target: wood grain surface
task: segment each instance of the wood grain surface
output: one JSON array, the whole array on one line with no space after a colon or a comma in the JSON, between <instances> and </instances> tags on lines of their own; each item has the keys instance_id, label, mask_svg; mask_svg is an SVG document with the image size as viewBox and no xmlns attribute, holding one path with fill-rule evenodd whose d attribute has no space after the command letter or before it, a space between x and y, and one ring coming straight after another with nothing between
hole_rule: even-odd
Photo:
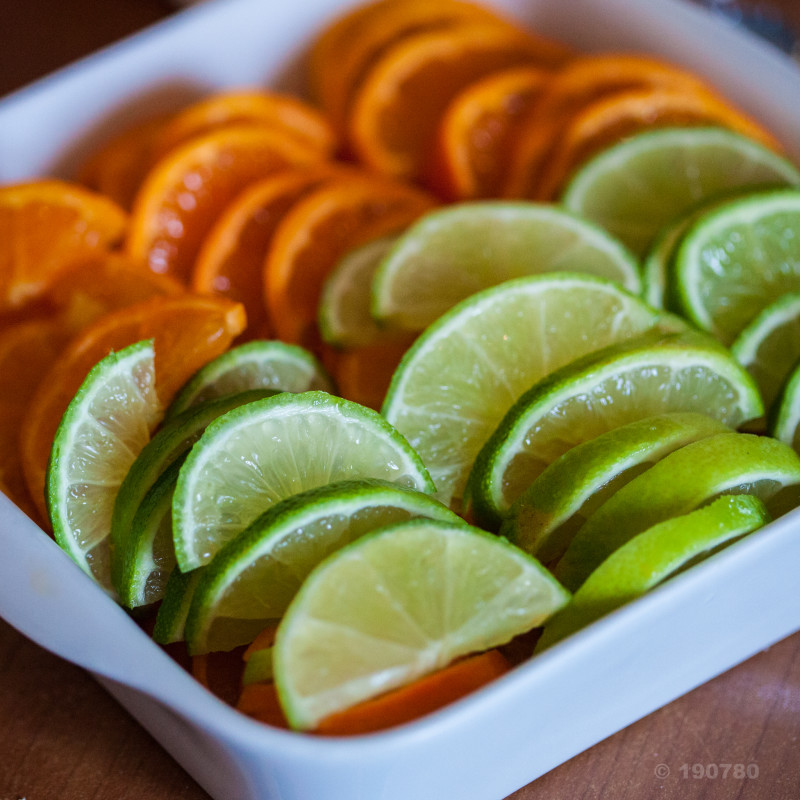
<instances>
[{"instance_id":1,"label":"wood grain surface","mask_svg":"<svg viewBox=\"0 0 800 800\"><path fill-rule=\"evenodd\" d=\"M513 800L795 800L800 796L800 637L799 633L634 724L514 793ZM200 800L209 797L113 699L83 671L37 647L0 620L0 800ZM0 0L0 95L169 14L174 8L161 0ZM793 0L773 2L800 31L800 3ZM715 778L710 765L749 765L745 778L720 766Z\"/></svg>"}]
</instances>

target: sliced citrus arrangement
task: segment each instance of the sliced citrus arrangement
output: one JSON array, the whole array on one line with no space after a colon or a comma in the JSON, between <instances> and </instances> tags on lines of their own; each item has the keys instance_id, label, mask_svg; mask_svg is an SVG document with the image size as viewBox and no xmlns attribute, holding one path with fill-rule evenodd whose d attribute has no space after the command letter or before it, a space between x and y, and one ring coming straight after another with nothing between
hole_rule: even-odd
<instances>
[{"instance_id":1,"label":"sliced citrus arrangement","mask_svg":"<svg viewBox=\"0 0 800 800\"><path fill-rule=\"evenodd\" d=\"M418 678L471 653L490 649L542 623L568 600L568 595L538 562L502 540L462 524L415 520L380 529L335 552L311 573L295 597L278 628L274 649L275 684L290 725L301 730L313 728L329 715Z\"/></svg>"}]
</instances>

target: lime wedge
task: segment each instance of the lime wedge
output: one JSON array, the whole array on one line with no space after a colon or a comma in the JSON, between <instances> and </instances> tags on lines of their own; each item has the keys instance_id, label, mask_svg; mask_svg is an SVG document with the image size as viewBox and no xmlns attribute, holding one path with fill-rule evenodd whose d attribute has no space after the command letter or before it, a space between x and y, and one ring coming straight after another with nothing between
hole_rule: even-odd
<instances>
[{"instance_id":1,"label":"lime wedge","mask_svg":"<svg viewBox=\"0 0 800 800\"><path fill-rule=\"evenodd\" d=\"M113 507L118 490L135 458L147 443L163 412L155 391L154 351L152 341L143 341L130 346L101 360L91 371L67 408L56 433L47 474L46 498L56 540L81 568L112 595L109 537Z\"/></svg>"},{"instance_id":2,"label":"lime wedge","mask_svg":"<svg viewBox=\"0 0 800 800\"><path fill-rule=\"evenodd\" d=\"M662 522L637 535L606 558L589 576L576 592L569 604L549 620L535 648L540 651L643 594L684 568L723 546L760 528L771 520L762 500L752 495L721 496L704 508Z\"/></svg>"},{"instance_id":3,"label":"lime wedge","mask_svg":"<svg viewBox=\"0 0 800 800\"><path fill-rule=\"evenodd\" d=\"M152 596L156 589L144 591L149 577L146 571L151 565L145 552L147 536L133 535L133 520L148 493L165 470L175 461L183 458L210 422L222 414L241 405L276 394L269 390L254 390L205 402L190 408L168 421L142 449L132 464L119 488L114 505L110 533L112 581L122 603L132 608L152 602L157 598ZM150 530L155 521L152 517L145 529ZM143 530L140 520L139 534Z\"/></svg>"},{"instance_id":4,"label":"lime wedge","mask_svg":"<svg viewBox=\"0 0 800 800\"><path fill-rule=\"evenodd\" d=\"M381 261L397 237L383 237L367 243L346 254L337 264L324 285L319 310L319 326L323 341L338 347L367 346L387 336L387 330L377 324L371 313L371 286L374 274Z\"/></svg>"},{"instance_id":5,"label":"lime wedge","mask_svg":"<svg viewBox=\"0 0 800 800\"><path fill-rule=\"evenodd\" d=\"M796 362L800 359L800 292L788 294L766 307L739 335L731 346L731 353L752 375L759 387L766 408L770 408L783 387Z\"/></svg>"},{"instance_id":6,"label":"lime wedge","mask_svg":"<svg viewBox=\"0 0 800 800\"><path fill-rule=\"evenodd\" d=\"M667 456L618 491L592 515L575 536L565 554L556 567L556 574L566 586L577 589L595 568L613 552L641 532L658 523L693 510L724 494L752 494L762 499L772 517L777 517L796 505L800 492L800 458L790 447L772 438L740 433L723 433L689 444Z\"/></svg>"},{"instance_id":7,"label":"lime wedge","mask_svg":"<svg viewBox=\"0 0 800 800\"><path fill-rule=\"evenodd\" d=\"M479 454L469 480L468 491L476 518L486 526L496 526L515 501L552 462L576 445L632 421L667 412L703 412L733 428L764 413L759 393L749 374L718 343L701 333L666 334L665 336L646 335L636 342L614 346L575 362L538 383L513 406Z\"/></svg>"},{"instance_id":8,"label":"lime wedge","mask_svg":"<svg viewBox=\"0 0 800 800\"><path fill-rule=\"evenodd\" d=\"M306 577L317 564L334 551L376 528L418 517L426 517L457 524L461 520L446 507L428 495L381 481L345 481L301 493L273 505L233 541L224 547L203 571L186 624L186 639L191 653L226 650L248 643L270 622L281 618Z\"/></svg>"},{"instance_id":9,"label":"lime wedge","mask_svg":"<svg viewBox=\"0 0 800 800\"><path fill-rule=\"evenodd\" d=\"M180 391L168 410L166 418L170 419L191 406L205 401L249 390L268 389L275 391L302 392L313 390L331 391L331 379L315 357L302 347L275 340L256 340L233 348L202 367Z\"/></svg>"},{"instance_id":10,"label":"lime wedge","mask_svg":"<svg viewBox=\"0 0 800 800\"><path fill-rule=\"evenodd\" d=\"M475 456L518 397L538 380L572 360L607 345L633 337L659 324L658 312L611 281L590 276L562 273L516 279L476 294L449 311L419 337L398 366L388 390L382 413L411 443L420 454L435 483L439 499L457 509Z\"/></svg>"},{"instance_id":11,"label":"lime wedge","mask_svg":"<svg viewBox=\"0 0 800 800\"><path fill-rule=\"evenodd\" d=\"M637 295L641 288L638 265L626 248L596 225L550 204L493 201L455 205L428 213L402 234L379 267L373 282L373 315L384 323L414 331L422 330L459 302L477 292L513 278L549 272L587 273L616 281Z\"/></svg>"},{"instance_id":12,"label":"lime wedge","mask_svg":"<svg viewBox=\"0 0 800 800\"><path fill-rule=\"evenodd\" d=\"M676 253L674 267L675 294L681 312L701 329L708 331L729 345L758 313L786 293L800 291L800 190L776 190L755 193L726 203L707 213L686 232Z\"/></svg>"},{"instance_id":13,"label":"lime wedge","mask_svg":"<svg viewBox=\"0 0 800 800\"><path fill-rule=\"evenodd\" d=\"M203 569L185 573L176 567L170 574L167 580L162 601L159 606L152 636L154 641L160 644L170 644L183 641L185 637L185 626L192 600Z\"/></svg>"},{"instance_id":14,"label":"lime wedge","mask_svg":"<svg viewBox=\"0 0 800 800\"><path fill-rule=\"evenodd\" d=\"M637 255L645 253L662 227L687 212L703 200L741 186L800 185L800 172L787 160L761 145L739 134L720 128L685 127L653 130L632 136L600 153L579 169L567 187L562 201L567 208L595 222L622 241Z\"/></svg>"},{"instance_id":15,"label":"lime wedge","mask_svg":"<svg viewBox=\"0 0 800 800\"><path fill-rule=\"evenodd\" d=\"M552 462L533 482L512 505L499 532L548 565L561 557L571 538L591 514L617 490L665 456L686 444L730 429L717 420L701 413L674 413L649 417L622 425L572 448Z\"/></svg>"},{"instance_id":16,"label":"lime wedge","mask_svg":"<svg viewBox=\"0 0 800 800\"><path fill-rule=\"evenodd\" d=\"M285 393L234 409L212 423L191 450L180 474L173 503L173 532L178 565L186 572L208 563L221 546L241 532L273 503L306 490L342 480L375 478L431 493L433 482L419 457L404 438L375 411L320 391L297 394Z\"/></svg>"},{"instance_id":17,"label":"lime wedge","mask_svg":"<svg viewBox=\"0 0 800 800\"><path fill-rule=\"evenodd\" d=\"M774 404L769 424L770 433L776 438L792 447L795 451L800 453L800 364L796 364L790 373L779 395Z\"/></svg>"},{"instance_id":18,"label":"lime wedge","mask_svg":"<svg viewBox=\"0 0 800 800\"><path fill-rule=\"evenodd\" d=\"M536 560L503 540L467 525L414 519L370 533L334 553L313 570L290 605L279 627L273 649L275 681L281 704L293 728L310 729L328 715L441 668L461 656L495 647L540 624L567 602L569 596Z\"/></svg>"}]
</instances>

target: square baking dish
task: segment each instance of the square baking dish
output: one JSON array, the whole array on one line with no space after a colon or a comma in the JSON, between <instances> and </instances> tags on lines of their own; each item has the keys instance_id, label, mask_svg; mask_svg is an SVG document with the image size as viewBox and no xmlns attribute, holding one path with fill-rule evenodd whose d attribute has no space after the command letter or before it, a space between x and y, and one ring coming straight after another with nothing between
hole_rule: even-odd
<instances>
[{"instance_id":1,"label":"square baking dish","mask_svg":"<svg viewBox=\"0 0 800 800\"><path fill-rule=\"evenodd\" d=\"M429 717L385 733L339 740L275 730L248 719L212 696L169 658L23 514L0 495L0 615L36 642L89 670L156 737L211 795L220 800L441 800L499 799L626 725L799 629L800 511L794 512L543 653L479 692ZM263 3L259 0L212 0L188 10L0 101L0 183L47 175L67 176L95 143L138 118L175 107L213 89L250 83L300 91L304 49L319 28L351 3L334 0L307 0L292 4ZM771 47L682 0L492 0L492 4L539 30L586 51L621 50L655 53L697 71L774 131L796 162L800 157L800 70Z\"/></svg>"}]
</instances>

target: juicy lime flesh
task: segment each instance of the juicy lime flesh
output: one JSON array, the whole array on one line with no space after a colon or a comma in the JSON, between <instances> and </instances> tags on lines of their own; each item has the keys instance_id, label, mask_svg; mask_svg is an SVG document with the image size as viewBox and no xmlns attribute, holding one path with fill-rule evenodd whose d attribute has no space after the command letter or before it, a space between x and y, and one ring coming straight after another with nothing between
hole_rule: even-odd
<instances>
[{"instance_id":1,"label":"juicy lime flesh","mask_svg":"<svg viewBox=\"0 0 800 800\"><path fill-rule=\"evenodd\" d=\"M56 435L48 475L48 501L56 539L81 567L107 589L111 591L109 536L115 499L119 488L136 456L147 443L163 412L155 392L154 353L151 342L142 342L109 356L93 369L69 406Z\"/></svg>"},{"instance_id":2,"label":"juicy lime flesh","mask_svg":"<svg viewBox=\"0 0 800 800\"><path fill-rule=\"evenodd\" d=\"M726 344L730 344L759 312L787 293L800 291L800 192L788 192L760 195L733 202L706 217L687 233L677 253L677 279L681 285L680 294L684 312L699 325L711 332Z\"/></svg>"},{"instance_id":3,"label":"juicy lime flesh","mask_svg":"<svg viewBox=\"0 0 800 800\"><path fill-rule=\"evenodd\" d=\"M781 393L775 402L775 411L774 418L770 422L770 433L781 441L792 446L795 451L800 453L800 369L796 366L789 376Z\"/></svg>"},{"instance_id":4,"label":"juicy lime flesh","mask_svg":"<svg viewBox=\"0 0 800 800\"><path fill-rule=\"evenodd\" d=\"M704 200L742 186L754 186L800 184L800 175L791 163L760 145L730 131L712 128L666 128L633 136L594 157L579 171L567 187L563 200L567 208L596 222L626 244L636 254L644 254L661 228Z\"/></svg>"},{"instance_id":5,"label":"juicy lime flesh","mask_svg":"<svg viewBox=\"0 0 800 800\"><path fill-rule=\"evenodd\" d=\"M542 650L617 608L638 597L670 577L687 565L728 543L756 530L769 522L770 517L761 500L751 495L722 496L705 507L657 524L636 536L611 554L592 572L567 605L549 621L536 649Z\"/></svg>"},{"instance_id":6,"label":"juicy lime flesh","mask_svg":"<svg viewBox=\"0 0 800 800\"><path fill-rule=\"evenodd\" d=\"M724 424L706 415L698 413L674 413L648 417L613 429L574 447L551 463L515 502L501 528L501 533L545 563L550 563L562 555L571 538L591 514L617 490L665 456L682 446L710 435L728 430Z\"/></svg>"},{"instance_id":7,"label":"juicy lime flesh","mask_svg":"<svg viewBox=\"0 0 800 800\"><path fill-rule=\"evenodd\" d=\"M430 213L401 236L379 268L373 284L373 311L376 317L411 330L421 330L462 300L479 291L513 278L548 272L583 272L618 281L630 291L639 293L641 285L635 261L622 245L596 226L549 204L492 202L460 204Z\"/></svg>"},{"instance_id":8,"label":"juicy lime flesh","mask_svg":"<svg viewBox=\"0 0 800 800\"><path fill-rule=\"evenodd\" d=\"M334 554L313 571L293 601L279 627L274 650L275 679L283 707L293 727L310 728L327 715L412 680L446 665L459 656L496 646L541 623L568 600L566 593L535 560L499 539L474 528L417 520L367 535Z\"/></svg>"},{"instance_id":9,"label":"juicy lime flesh","mask_svg":"<svg viewBox=\"0 0 800 800\"><path fill-rule=\"evenodd\" d=\"M187 641L192 652L228 650L251 641L270 622L281 618L306 577L325 557L365 534L383 526L422 516L458 523L459 518L432 498L418 492L366 482L344 482L319 490L312 490L275 505L221 552L208 567L194 598L187 628Z\"/></svg>"},{"instance_id":10,"label":"juicy lime flesh","mask_svg":"<svg viewBox=\"0 0 800 800\"><path fill-rule=\"evenodd\" d=\"M800 458L786 445L773 439L748 434L724 433L690 444L666 457L611 497L586 523L577 534L556 568L556 576L568 587L575 590L602 561L635 535L664 520L693 510L722 494L751 494L761 498L772 516L778 516L796 505L800 491Z\"/></svg>"},{"instance_id":11,"label":"juicy lime flesh","mask_svg":"<svg viewBox=\"0 0 800 800\"><path fill-rule=\"evenodd\" d=\"M433 478L439 499L458 508L475 456L515 401L539 379L579 357L611 343L626 340L653 327L659 319L651 307L607 281L578 276L563 275L515 280L466 300L421 335L396 371L382 413L409 441L422 458Z\"/></svg>"},{"instance_id":12,"label":"juicy lime flesh","mask_svg":"<svg viewBox=\"0 0 800 800\"><path fill-rule=\"evenodd\" d=\"M765 406L769 408L775 401L792 369L800 358L800 293L792 293L770 305L742 331L733 344L731 349L734 356L743 364L759 386Z\"/></svg>"},{"instance_id":13,"label":"juicy lime flesh","mask_svg":"<svg viewBox=\"0 0 800 800\"><path fill-rule=\"evenodd\" d=\"M237 535L273 503L303 491L337 481L367 478L384 479L402 486L429 491L433 489L426 470L408 443L375 412L318 391L295 395L281 395L244 406L223 416L209 427L193 449L179 477L173 508L173 528L177 558L182 569L190 570L209 562L221 546Z\"/></svg>"}]
</instances>

